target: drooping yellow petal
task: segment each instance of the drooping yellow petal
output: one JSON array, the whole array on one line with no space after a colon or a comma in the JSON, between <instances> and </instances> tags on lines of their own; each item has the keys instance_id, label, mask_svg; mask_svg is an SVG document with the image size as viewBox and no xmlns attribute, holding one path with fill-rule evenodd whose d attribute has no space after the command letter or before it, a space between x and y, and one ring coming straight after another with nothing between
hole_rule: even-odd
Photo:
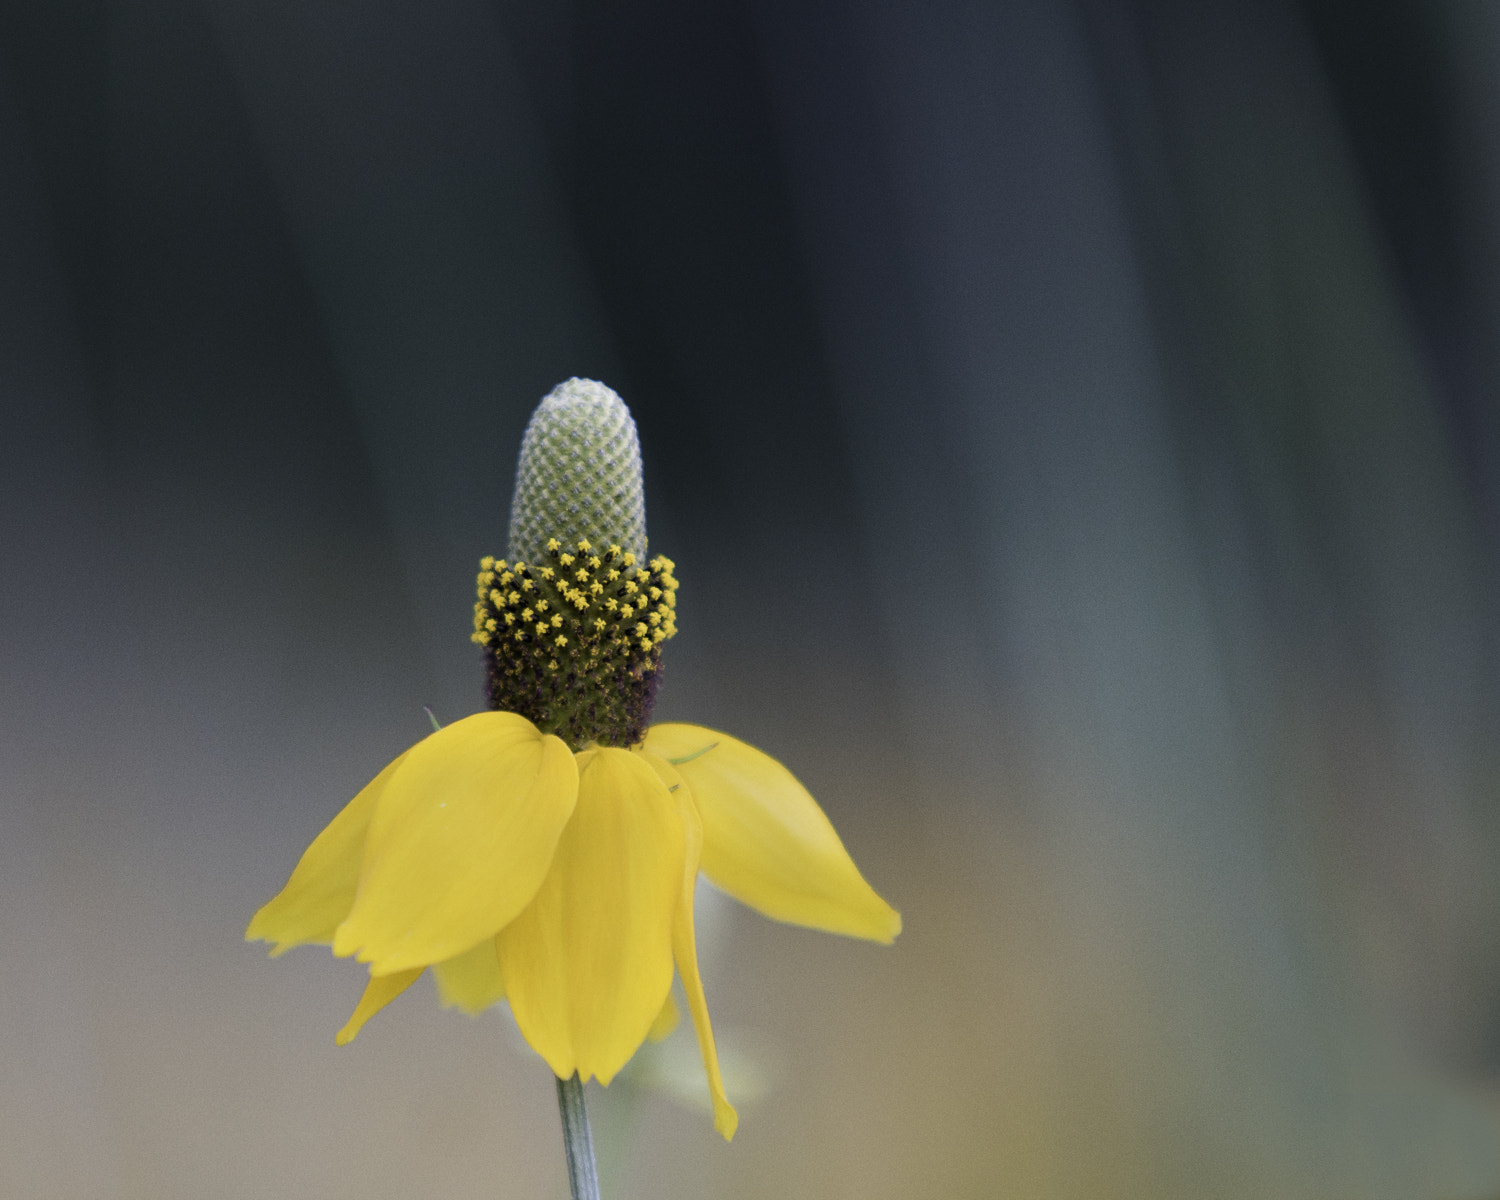
<instances>
[{"instance_id":1,"label":"drooping yellow petal","mask_svg":"<svg viewBox=\"0 0 1500 1200\"><path fill-rule=\"evenodd\" d=\"M494 937L489 937L464 953L432 966L441 1005L447 1008L456 1008L472 1016L484 1011L504 998L505 990L499 966Z\"/></svg>"},{"instance_id":2,"label":"drooping yellow petal","mask_svg":"<svg viewBox=\"0 0 1500 1200\"><path fill-rule=\"evenodd\" d=\"M338 925L348 916L355 899L366 831L378 800L394 772L406 758L405 753L388 765L343 808L306 849L284 888L255 914L246 931L246 939L274 942L271 956L277 956L294 946L309 943L326 944L332 941Z\"/></svg>"},{"instance_id":3,"label":"drooping yellow petal","mask_svg":"<svg viewBox=\"0 0 1500 1200\"><path fill-rule=\"evenodd\" d=\"M645 752L643 756L675 799L687 833L687 846L681 892L673 928L674 955L692 1016L715 1114L715 1127L727 1141L732 1139L737 1128L738 1115L728 1099L723 1082L705 995L697 960L694 921L694 900L696 879L703 846L703 828L691 790L677 770L662 757Z\"/></svg>"},{"instance_id":4,"label":"drooping yellow petal","mask_svg":"<svg viewBox=\"0 0 1500 1200\"><path fill-rule=\"evenodd\" d=\"M336 1035L336 1045L343 1046L353 1040L367 1021L403 992L422 974L421 967L385 975L371 977L355 1010L346 1024Z\"/></svg>"},{"instance_id":5,"label":"drooping yellow petal","mask_svg":"<svg viewBox=\"0 0 1500 1200\"><path fill-rule=\"evenodd\" d=\"M558 844L552 868L529 907L499 932L497 943L511 1009L524 1036L561 1079L577 1072L584 1081L594 1075L606 1086L646 1037L667 998L672 976L672 921L681 885L686 835L674 800L640 755L607 747L580 753L578 799L574 814Z\"/></svg>"},{"instance_id":6,"label":"drooping yellow petal","mask_svg":"<svg viewBox=\"0 0 1500 1200\"><path fill-rule=\"evenodd\" d=\"M705 875L724 891L774 919L889 944L901 930L901 917L865 882L821 808L786 768L768 755L730 736L698 726L669 723L650 727L643 749L673 762L691 789L703 823L704 843L701 867Z\"/></svg>"},{"instance_id":7,"label":"drooping yellow petal","mask_svg":"<svg viewBox=\"0 0 1500 1200\"><path fill-rule=\"evenodd\" d=\"M680 1013L674 997L669 990L666 1000L647 1034L647 1039L653 1043L662 1041L674 1031L680 1021Z\"/></svg>"},{"instance_id":8,"label":"drooping yellow petal","mask_svg":"<svg viewBox=\"0 0 1500 1200\"><path fill-rule=\"evenodd\" d=\"M573 755L557 737L542 734L521 715L486 711L450 724L414 746L386 784L369 824L355 903L335 934L332 951L339 956L355 953L379 975L450 959L495 932L528 905L546 874L562 830L574 809L578 779Z\"/></svg>"}]
</instances>

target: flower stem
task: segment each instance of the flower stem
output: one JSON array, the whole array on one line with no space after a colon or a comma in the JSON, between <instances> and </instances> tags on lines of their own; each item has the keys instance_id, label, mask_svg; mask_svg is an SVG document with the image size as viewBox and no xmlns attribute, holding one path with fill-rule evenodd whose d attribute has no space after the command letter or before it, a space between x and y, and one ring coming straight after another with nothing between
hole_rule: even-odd
<instances>
[{"instance_id":1,"label":"flower stem","mask_svg":"<svg viewBox=\"0 0 1500 1200\"><path fill-rule=\"evenodd\" d=\"M556 1081L558 1101L571 1189L572 1200L599 1200L600 1195L591 1134L586 1108L583 1083L575 1073L566 1080L560 1078Z\"/></svg>"}]
</instances>

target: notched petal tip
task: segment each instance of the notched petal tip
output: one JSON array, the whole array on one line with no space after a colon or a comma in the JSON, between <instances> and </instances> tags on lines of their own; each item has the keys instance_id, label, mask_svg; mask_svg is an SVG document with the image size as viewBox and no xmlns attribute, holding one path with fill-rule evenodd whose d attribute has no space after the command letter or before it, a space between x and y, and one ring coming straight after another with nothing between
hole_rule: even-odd
<instances>
[{"instance_id":1,"label":"notched petal tip","mask_svg":"<svg viewBox=\"0 0 1500 1200\"><path fill-rule=\"evenodd\" d=\"M445 1008L460 1010L470 1016L477 1016L504 998L505 988L498 961L495 939L488 937L470 950L434 965L432 969L441 1005Z\"/></svg>"},{"instance_id":2,"label":"notched petal tip","mask_svg":"<svg viewBox=\"0 0 1500 1200\"><path fill-rule=\"evenodd\" d=\"M368 1021L409 987L421 975L423 967L391 974L371 977L357 1006L350 1018L335 1036L336 1045L345 1046L353 1040Z\"/></svg>"},{"instance_id":3,"label":"notched petal tip","mask_svg":"<svg viewBox=\"0 0 1500 1200\"><path fill-rule=\"evenodd\" d=\"M715 1130L722 1135L726 1142L732 1141L737 1130L739 1118L737 1112L727 1100L720 1097L714 1096Z\"/></svg>"},{"instance_id":4,"label":"notched petal tip","mask_svg":"<svg viewBox=\"0 0 1500 1200\"><path fill-rule=\"evenodd\" d=\"M634 753L606 747L582 756L577 806L557 846L552 867L531 904L498 934L497 944L512 1011L523 1035L559 1077L596 1078L606 1086L640 1046L660 1016L670 989L672 973L672 919L681 885L685 835L672 798L655 774Z\"/></svg>"}]
</instances>

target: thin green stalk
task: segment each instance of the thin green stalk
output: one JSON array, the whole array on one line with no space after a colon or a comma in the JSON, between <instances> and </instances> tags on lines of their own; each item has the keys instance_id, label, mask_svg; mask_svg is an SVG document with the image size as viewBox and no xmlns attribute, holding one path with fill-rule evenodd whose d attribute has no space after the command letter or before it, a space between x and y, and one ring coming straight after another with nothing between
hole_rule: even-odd
<instances>
[{"instance_id":1,"label":"thin green stalk","mask_svg":"<svg viewBox=\"0 0 1500 1200\"><path fill-rule=\"evenodd\" d=\"M557 1093L572 1196L573 1200L601 1200L591 1134L586 1108L583 1084L576 1073L567 1079L557 1079Z\"/></svg>"}]
</instances>

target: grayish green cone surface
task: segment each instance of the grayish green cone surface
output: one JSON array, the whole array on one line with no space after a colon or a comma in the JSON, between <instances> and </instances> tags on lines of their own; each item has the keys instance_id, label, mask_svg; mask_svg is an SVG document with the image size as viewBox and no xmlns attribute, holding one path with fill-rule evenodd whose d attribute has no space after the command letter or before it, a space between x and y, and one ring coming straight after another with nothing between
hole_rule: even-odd
<instances>
[{"instance_id":1,"label":"grayish green cone surface","mask_svg":"<svg viewBox=\"0 0 1500 1200\"><path fill-rule=\"evenodd\" d=\"M584 537L600 549L615 543L645 562L647 546L642 469L636 426L625 404L615 392L599 382L575 378L559 385L540 402L526 429L519 458L509 533L509 557L533 563L543 560L549 538L558 538L568 552Z\"/></svg>"}]
</instances>

